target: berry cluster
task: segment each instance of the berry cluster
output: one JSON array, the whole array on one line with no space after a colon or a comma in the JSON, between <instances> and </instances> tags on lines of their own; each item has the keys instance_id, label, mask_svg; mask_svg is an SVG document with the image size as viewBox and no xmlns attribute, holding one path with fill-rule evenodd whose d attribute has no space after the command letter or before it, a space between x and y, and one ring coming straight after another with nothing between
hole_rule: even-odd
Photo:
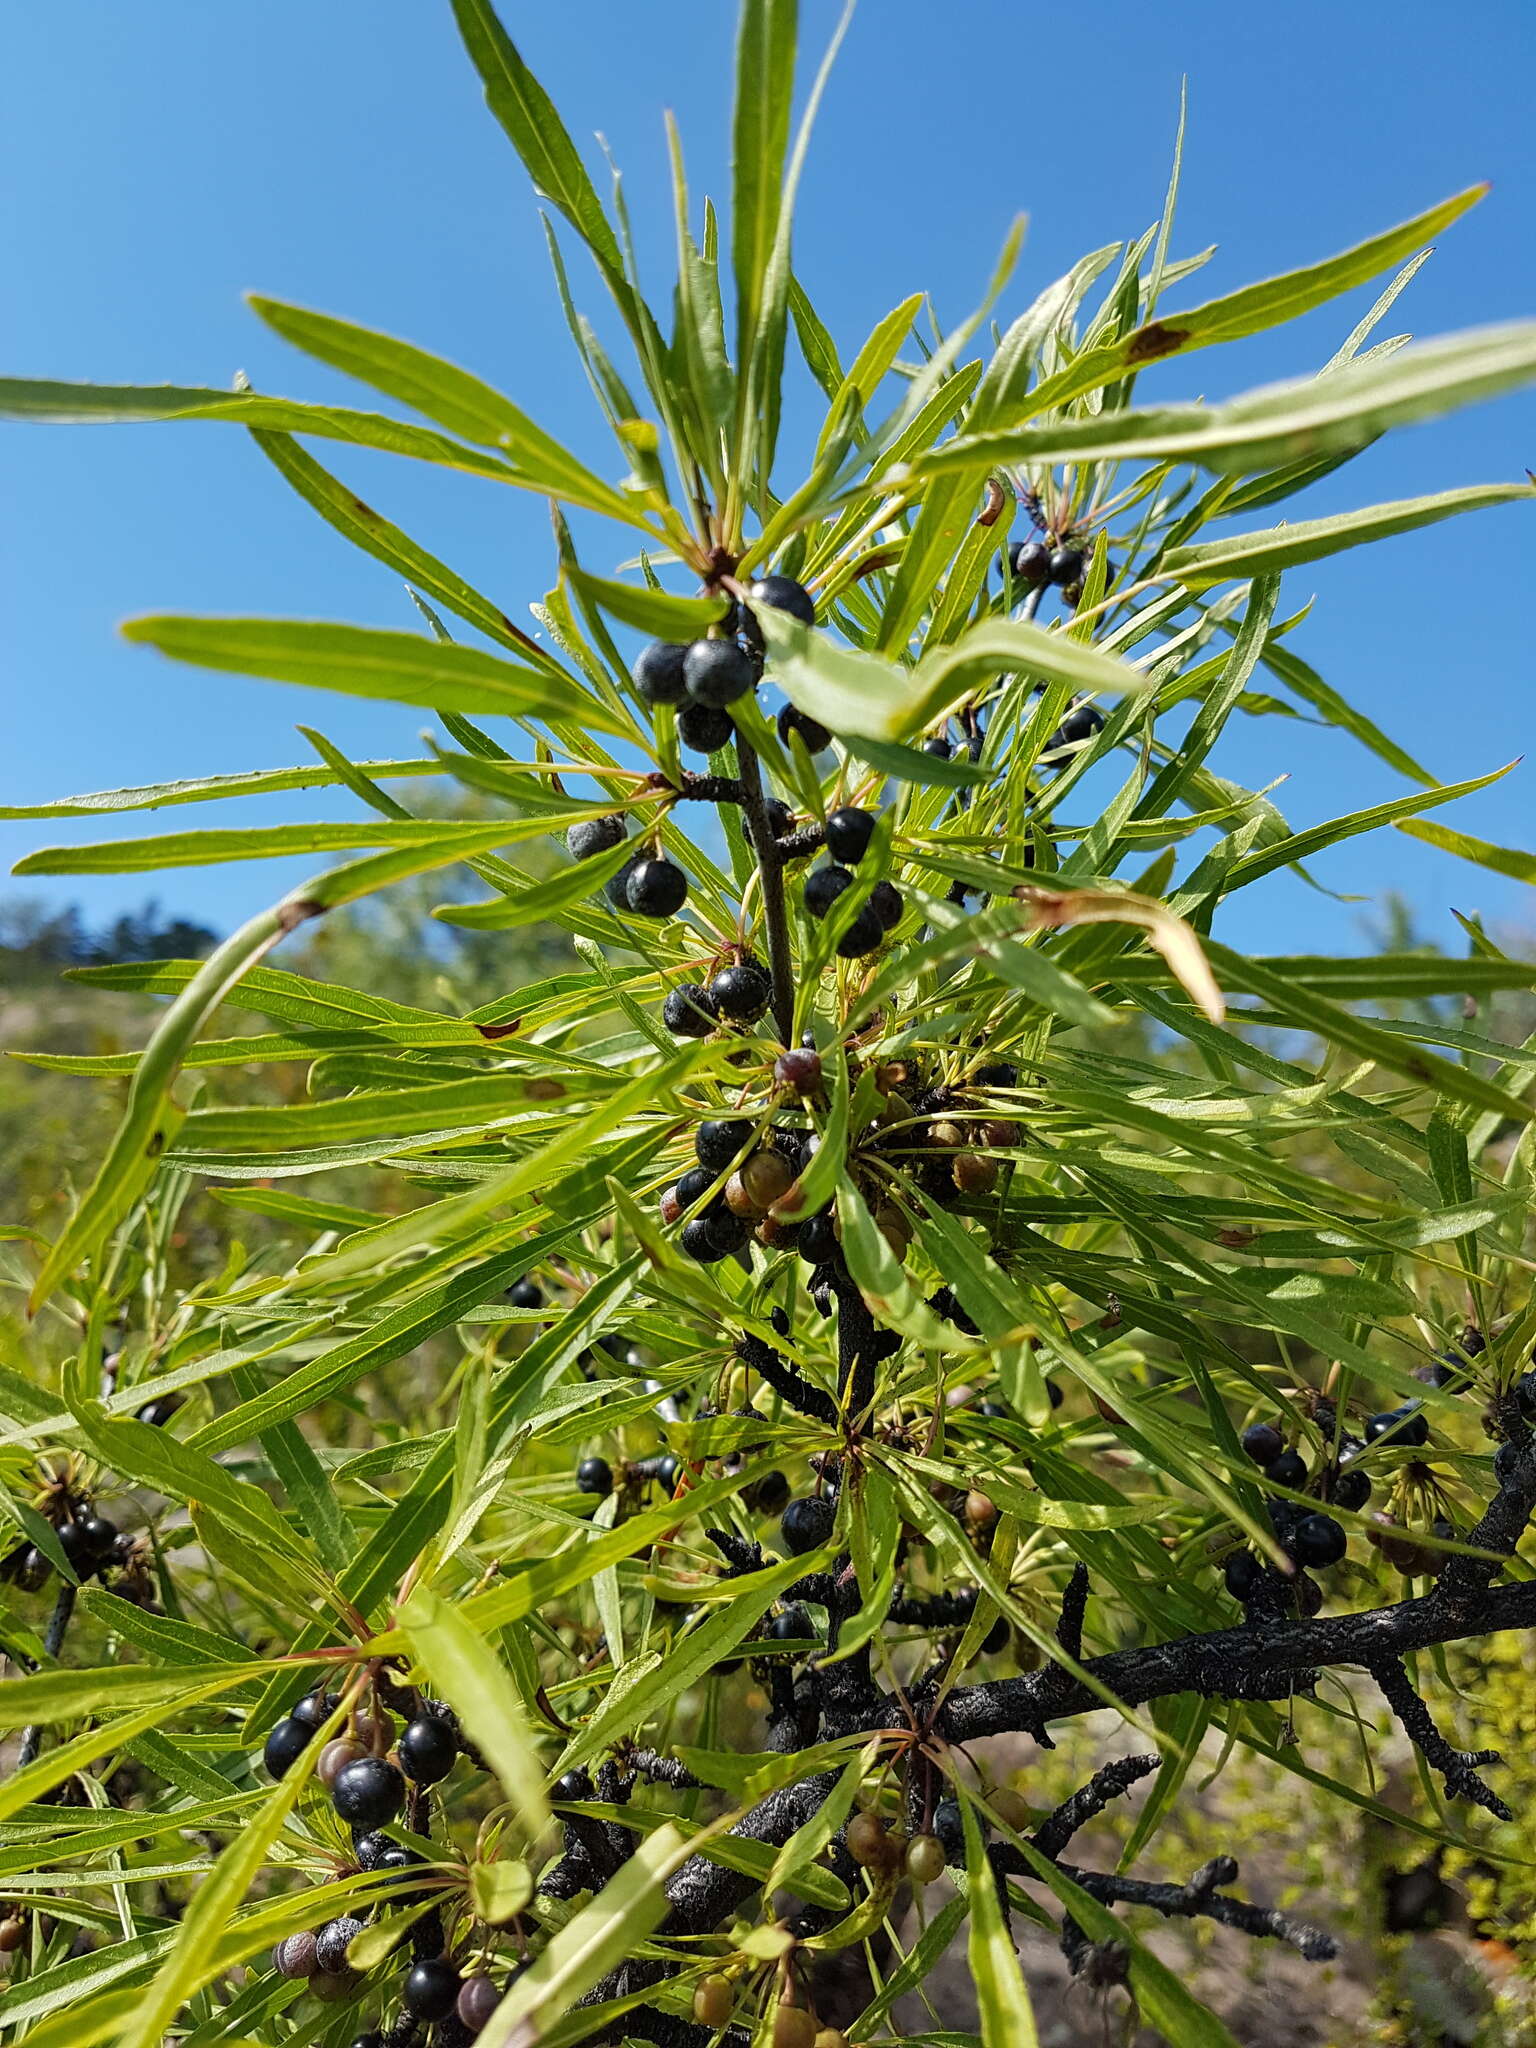
<instances>
[{"instance_id":1,"label":"berry cluster","mask_svg":"<svg viewBox=\"0 0 1536 2048\"><path fill-rule=\"evenodd\" d=\"M807 914L818 921L825 916L840 896L856 882L852 870L865 858L877 823L873 812L846 805L830 813L825 822L825 844L830 861L807 876L802 895ZM840 957L854 959L873 953L901 920L904 906L899 890L886 879L877 880L835 947Z\"/></svg>"}]
</instances>

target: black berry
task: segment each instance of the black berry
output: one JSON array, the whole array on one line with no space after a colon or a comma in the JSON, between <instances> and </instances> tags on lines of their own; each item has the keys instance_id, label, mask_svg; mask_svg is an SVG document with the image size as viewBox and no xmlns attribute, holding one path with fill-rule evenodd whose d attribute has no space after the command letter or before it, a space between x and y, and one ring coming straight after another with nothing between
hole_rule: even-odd
<instances>
[{"instance_id":1,"label":"black berry","mask_svg":"<svg viewBox=\"0 0 1536 2048\"><path fill-rule=\"evenodd\" d=\"M771 1639L781 1641L797 1641L814 1640L816 1633L808 1608L799 1603L793 1603L771 1619L768 1625L768 1634Z\"/></svg>"},{"instance_id":2,"label":"black berry","mask_svg":"<svg viewBox=\"0 0 1536 2048\"><path fill-rule=\"evenodd\" d=\"M613 908L622 912L628 909L627 893L629 880L644 857L638 854L633 856L612 876L603 884L603 895Z\"/></svg>"},{"instance_id":3,"label":"black berry","mask_svg":"<svg viewBox=\"0 0 1536 2048\"><path fill-rule=\"evenodd\" d=\"M1298 1492L1304 1487L1307 1476L1307 1469L1304 1462L1296 1452L1288 1450L1272 1461L1267 1469L1267 1477L1276 1485Z\"/></svg>"},{"instance_id":4,"label":"black berry","mask_svg":"<svg viewBox=\"0 0 1536 2048\"><path fill-rule=\"evenodd\" d=\"M665 857L642 859L630 874L626 890L627 906L634 914L652 918L668 918L680 910L688 895L688 879L683 870Z\"/></svg>"},{"instance_id":5,"label":"black berry","mask_svg":"<svg viewBox=\"0 0 1536 2048\"><path fill-rule=\"evenodd\" d=\"M751 1491L750 1504L755 1512L771 1516L781 1514L789 1499L789 1482L783 1473L775 1470L764 1475Z\"/></svg>"},{"instance_id":6,"label":"black berry","mask_svg":"<svg viewBox=\"0 0 1536 2048\"><path fill-rule=\"evenodd\" d=\"M473 2033L478 2034L485 2026L501 2002L501 1992L490 1977L478 1974L465 1979L459 1992L456 2007L458 2019Z\"/></svg>"},{"instance_id":7,"label":"black berry","mask_svg":"<svg viewBox=\"0 0 1536 2048\"><path fill-rule=\"evenodd\" d=\"M826 750L831 745L831 734L824 726L792 704L786 704L778 714L776 723L780 740L787 748L791 733L798 733L808 753L814 756Z\"/></svg>"},{"instance_id":8,"label":"black berry","mask_svg":"<svg viewBox=\"0 0 1536 2048\"><path fill-rule=\"evenodd\" d=\"M734 1023L748 1023L760 1016L767 1007L772 993L772 983L766 971L757 961L749 959L721 970L709 984L708 995L711 1006L720 1016Z\"/></svg>"},{"instance_id":9,"label":"black berry","mask_svg":"<svg viewBox=\"0 0 1536 2048\"><path fill-rule=\"evenodd\" d=\"M1067 586L1080 583L1084 569L1084 557L1081 550L1067 546L1060 546L1049 555L1048 568L1049 581L1059 586Z\"/></svg>"},{"instance_id":10,"label":"black berry","mask_svg":"<svg viewBox=\"0 0 1536 2048\"><path fill-rule=\"evenodd\" d=\"M946 760L952 757L953 745L945 734L939 733L924 742L922 751L933 758Z\"/></svg>"},{"instance_id":11,"label":"black berry","mask_svg":"<svg viewBox=\"0 0 1536 2048\"><path fill-rule=\"evenodd\" d=\"M291 1718L314 1730L319 1728L339 1703L337 1695L313 1692L301 1698L291 1710Z\"/></svg>"},{"instance_id":12,"label":"black berry","mask_svg":"<svg viewBox=\"0 0 1536 2048\"><path fill-rule=\"evenodd\" d=\"M1429 1432L1427 1420L1416 1403L1409 1402L1396 1409L1372 1415L1365 1424L1366 1441L1386 1440L1389 1444L1419 1447L1427 1443Z\"/></svg>"},{"instance_id":13,"label":"black berry","mask_svg":"<svg viewBox=\"0 0 1536 2048\"><path fill-rule=\"evenodd\" d=\"M715 1175L731 1166L753 1135L755 1127L750 1120L743 1118L707 1120L699 1126L695 1138L695 1150L699 1165Z\"/></svg>"},{"instance_id":14,"label":"black berry","mask_svg":"<svg viewBox=\"0 0 1536 2048\"><path fill-rule=\"evenodd\" d=\"M839 865L828 865L813 871L805 880L803 896L806 910L813 918L822 918L841 893L852 884L854 878L848 869Z\"/></svg>"},{"instance_id":15,"label":"black berry","mask_svg":"<svg viewBox=\"0 0 1536 2048\"><path fill-rule=\"evenodd\" d=\"M697 1217L685 1224L679 1241L685 1254L701 1264L713 1263L726 1256L730 1247L718 1243L710 1228L708 1217Z\"/></svg>"},{"instance_id":16,"label":"black berry","mask_svg":"<svg viewBox=\"0 0 1536 2048\"><path fill-rule=\"evenodd\" d=\"M971 1085L981 1087L1014 1088L1018 1082L1018 1070L1013 1064L1006 1062L989 1062L976 1067L969 1076Z\"/></svg>"},{"instance_id":17,"label":"black berry","mask_svg":"<svg viewBox=\"0 0 1536 2048\"><path fill-rule=\"evenodd\" d=\"M823 1212L811 1217L802 1225L796 1248L801 1258L814 1265L823 1264L837 1256L840 1248L831 1212Z\"/></svg>"},{"instance_id":18,"label":"black berry","mask_svg":"<svg viewBox=\"0 0 1536 2048\"><path fill-rule=\"evenodd\" d=\"M165 1395L149 1402L136 1411L136 1419L148 1426L163 1427L175 1414L183 1404L182 1397L175 1395Z\"/></svg>"},{"instance_id":19,"label":"black berry","mask_svg":"<svg viewBox=\"0 0 1536 2048\"><path fill-rule=\"evenodd\" d=\"M883 933L891 931L899 922L904 912L904 902L900 892L889 880L882 879L874 885L867 902L867 908L879 922Z\"/></svg>"},{"instance_id":20,"label":"black berry","mask_svg":"<svg viewBox=\"0 0 1536 2048\"><path fill-rule=\"evenodd\" d=\"M1049 573L1050 553L1039 539L1031 539L1017 544L1013 550L1011 562L1013 575L1032 589L1046 583Z\"/></svg>"},{"instance_id":21,"label":"black berry","mask_svg":"<svg viewBox=\"0 0 1536 2048\"><path fill-rule=\"evenodd\" d=\"M642 649L632 668L632 678L638 693L648 705L681 704L688 695L683 665L689 648L677 643L655 642Z\"/></svg>"},{"instance_id":22,"label":"black berry","mask_svg":"<svg viewBox=\"0 0 1536 2048\"><path fill-rule=\"evenodd\" d=\"M749 588L748 596L755 604L768 605L786 612L807 626L815 625L815 603L809 592L797 581L785 575L769 575L756 580Z\"/></svg>"},{"instance_id":23,"label":"black berry","mask_svg":"<svg viewBox=\"0 0 1536 2048\"><path fill-rule=\"evenodd\" d=\"M684 705L677 714L677 732L681 744L693 751L705 754L712 754L721 750L730 742L735 730L734 723L726 711L715 706L691 702Z\"/></svg>"},{"instance_id":24,"label":"black berry","mask_svg":"<svg viewBox=\"0 0 1536 2048\"><path fill-rule=\"evenodd\" d=\"M711 1243L715 1245L722 1256L735 1252L746 1244L751 1234L751 1224L749 1220L736 1215L722 1205L718 1208L712 1207L702 1218Z\"/></svg>"},{"instance_id":25,"label":"black berry","mask_svg":"<svg viewBox=\"0 0 1536 2048\"><path fill-rule=\"evenodd\" d=\"M282 1778L297 1760L312 1739L313 1729L290 1716L277 1722L268 1735L263 1749L263 1760L268 1773L275 1778Z\"/></svg>"},{"instance_id":26,"label":"black berry","mask_svg":"<svg viewBox=\"0 0 1536 2048\"><path fill-rule=\"evenodd\" d=\"M430 2022L444 2019L456 2006L462 1982L459 1971L443 1957L417 1961L406 1975L401 1990L402 2004L413 2017Z\"/></svg>"},{"instance_id":27,"label":"black berry","mask_svg":"<svg viewBox=\"0 0 1536 2048\"><path fill-rule=\"evenodd\" d=\"M510 1306L527 1310L537 1309L542 1305L544 1297L541 1289L529 1276L518 1279L507 1291L506 1298Z\"/></svg>"},{"instance_id":28,"label":"black berry","mask_svg":"<svg viewBox=\"0 0 1536 2048\"><path fill-rule=\"evenodd\" d=\"M398 1846L385 1834L372 1830L358 1830L353 1835L353 1854L360 1869L369 1870L381 1867L382 1858Z\"/></svg>"},{"instance_id":29,"label":"black berry","mask_svg":"<svg viewBox=\"0 0 1536 2048\"><path fill-rule=\"evenodd\" d=\"M1364 1507L1371 1497L1372 1487L1370 1479L1364 1471L1356 1469L1346 1469L1339 1472L1331 1488L1331 1501L1345 1510L1356 1511Z\"/></svg>"},{"instance_id":30,"label":"black berry","mask_svg":"<svg viewBox=\"0 0 1536 2048\"><path fill-rule=\"evenodd\" d=\"M664 1001L662 1015L666 1028L678 1037L704 1037L715 1028L716 1020L711 1009L709 991L702 984L688 983L669 991Z\"/></svg>"},{"instance_id":31,"label":"black berry","mask_svg":"<svg viewBox=\"0 0 1536 2048\"><path fill-rule=\"evenodd\" d=\"M324 1926L315 1938L316 1961L321 1972L333 1975L341 1974L347 1967L347 1949L353 1938L362 1931L364 1922L350 1915L341 1917Z\"/></svg>"},{"instance_id":32,"label":"black berry","mask_svg":"<svg viewBox=\"0 0 1536 2048\"><path fill-rule=\"evenodd\" d=\"M419 1785L430 1785L438 1782L449 1774L458 1755L459 1745L452 1728L440 1716L422 1715L409 1722L399 1738L397 1749L400 1765L406 1776Z\"/></svg>"},{"instance_id":33,"label":"black berry","mask_svg":"<svg viewBox=\"0 0 1536 2048\"><path fill-rule=\"evenodd\" d=\"M1244 1603L1252 1596L1262 1576L1262 1568L1252 1553L1245 1549L1233 1553L1227 1560L1224 1567L1224 1578L1227 1590L1237 1600Z\"/></svg>"},{"instance_id":34,"label":"black berry","mask_svg":"<svg viewBox=\"0 0 1536 2048\"><path fill-rule=\"evenodd\" d=\"M688 698L695 704L716 708L728 706L749 692L756 682L756 668L751 658L735 641L727 639L702 639L688 647L684 663L684 677Z\"/></svg>"},{"instance_id":35,"label":"black berry","mask_svg":"<svg viewBox=\"0 0 1536 2048\"><path fill-rule=\"evenodd\" d=\"M601 1457L589 1457L581 1461L576 1468L576 1485L579 1492L606 1498L613 1490L613 1475L609 1463Z\"/></svg>"},{"instance_id":36,"label":"black berry","mask_svg":"<svg viewBox=\"0 0 1536 2048\"><path fill-rule=\"evenodd\" d=\"M1102 713L1094 706L1085 702L1073 707L1047 741L1043 751L1049 753L1070 745L1076 745L1092 738L1102 727L1105 721Z\"/></svg>"},{"instance_id":37,"label":"black berry","mask_svg":"<svg viewBox=\"0 0 1536 2048\"><path fill-rule=\"evenodd\" d=\"M379 1757L365 1757L345 1766L338 1774L331 1788L334 1809L340 1818L355 1826L379 1827L394 1819L403 1808L406 1792L404 1778L396 1766Z\"/></svg>"},{"instance_id":38,"label":"black berry","mask_svg":"<svg viewBox=\"0 0 1536 2048\"><path fill-rule=\"evenodd\" d=\"M825 828L827 849L832 859L846 867L856 865L868 848L876 822L874 814L856 807L846 806L829 813Z\"/></svg>"},{"instance_id":39,"label":"black berry","mask_svg":"<svg viewBox=\"0 0 1536 2048\"><path fill-rule=\"evenodd\" d=\"M621 814L608 814L595 818L581 820L569 827L565 835L567 849L574 861L582 861L618 847L626 838L626 822Z\"/></svg>"},{"instance_id":40,"label":"black berry","mask_svg":"<svg viewBox=\"0 0 1536 2048\"><path fill-rule=\"evenodd\" d=\"M764 808L770 831L776 839L786 837L795 827L795 814L789 805L777 797L770 796L765 799Z\"/></svg>"},{"instance_id":41,"label":"black berry","mask_svg":"<svg viewBox=\"0 0 1536 2048\"><path fill-rule=\"evenodd\" d=\"M1245 1452L1254 1462L1262 1467L1271 1467L1284 1450L1284 1441L1279 1430L1269 1423L1255 1423L1243 1432L1242 1445Z\"/></svg>"},{"instance_id":42,"label":"black berry","mask_svg":"<svg viewBox=\"0 0 1536 2048\"><path fill-rule=\"evenodd\" d=\"M1318 1513L1304 1515L1291 1534L1288 1547L1298 1563L1309 1568L1323 1567L1337 1563L1346 1555L1347 1539L1343 1527L1329 1516Z\"/></svg>"},{"instance_id":43,"label":"black berry","mask_svg":"<svg viewBox=\"0 0 1536 2048\"><path fill-rule=\"evenodd\" d=\"M791 1554L802 1555L824 1544L830 1539L835 1521L835 1511L830 1501L820 1497L813 1496L790 1502L783 1512L780 1525L781 1538Z\"/></svg>"},{"instance_id":44,"label":"black berry","mask_svg":"<svg viewBox=\"0 0 1536 2048\"><path fill-rule=\"evenodd\" d=\"M878 948L884 936L884 928L879 917L867 902L859 910L850 924L837 942L836 951L840 958L855 959L864 957Z\"/></svg>"}]
</instances>

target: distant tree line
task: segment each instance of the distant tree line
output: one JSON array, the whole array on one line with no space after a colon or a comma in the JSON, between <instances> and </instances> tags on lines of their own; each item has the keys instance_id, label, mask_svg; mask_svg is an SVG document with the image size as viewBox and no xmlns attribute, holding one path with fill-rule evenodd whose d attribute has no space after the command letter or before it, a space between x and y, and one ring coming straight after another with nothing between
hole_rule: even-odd
<instances>
[{"instance_id":1,"label":"distant tree line","mask_svg":"<svg viewBox=\"0 0 1536 2048\"><path fill-rule=\"evenodd\" d=\"M203 956L217 943L219 934L195 921L183 917L166 918L157 902L149 899L139 910L125 912L93 931L76 904L55 912L25 900L0 904L0 979L12 980L76 965L119 963L158 958Z\"/></svg>"}]
</instances>

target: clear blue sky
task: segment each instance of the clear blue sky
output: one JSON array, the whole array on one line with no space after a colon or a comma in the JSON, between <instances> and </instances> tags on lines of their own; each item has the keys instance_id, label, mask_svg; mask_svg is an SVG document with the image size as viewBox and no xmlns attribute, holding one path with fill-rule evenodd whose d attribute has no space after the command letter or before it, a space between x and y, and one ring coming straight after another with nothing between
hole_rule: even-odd
<instances>
[{"instance_id":1,"label":"clear blue sky","mask_svg":"<svg viewBox=\"0 0 1536 2048\"><path fill-rule=\"evenodd\" d=\"M927 287L949 321L972 307L1014 212L1032 221L1006 314L1087 249L1142 228L1161 204L1182 74L1192 102L1178 250L1221 244L1193 298L1323 255L1484 177L1494 192L1444 240L1389 324L1424 334L1535 312L1536 167L1528 121L1536 16L1529 0L1489 0L1463 13L1417 0L1259 10L1200 0L1024 10L1008 0L864 0L832 86L802 200L796 264L847 355L901 295ZM240 301L252 287L395 331L481 371L608 470L613 456L569 353L526 175L486 111L444 0L268 0L258 9L193 0L63 0L12 12L7 33L3 365L14 374L225 386L240 367L265 391L371 402L267 334ZM355 755L413 754L421 714L174 667L114 637L123 616L150 609L413 621L391 574L353 552L298 501L237 429L183 425L5 429L0 627L8 704L0 802L310 758L292 723L316 723ZM1535 729L1528 619L1536 511L1519 505L1291 574L1287 601L1318 597L1297 649L1448 779L1477 773L1528 748ZM727 0L579 0L557 7L506 0L504 16L583 144L600 130L620 158L635 213L664 221L663 107L682 119L694 189L724 196L733 13ZM490 484L333 449L327 457L378 506L518 614L550 581L543 507ZM1316 511L1518 475L1536 460L1536 396L1525 395L1395 437L1314 496ZM1223 764L1251 785L1290 775L1278 798L1299 824L1401 793L1407 785L1338 736L1268 718L1239 722ZM1531 922L1528 894L1388 833L1318 863L1334 888L1407 892L1431 933L1454 940L1449 905ZM1320 364L1369 301L1367 292L1270 337L1150 373L1142 398L1217 395ZM1279 876L1250 893L1237 937L1267 951L1353 947L1360 915ZM155 882L165 906L226 927L318 863L180 871ZM1506 844L1536 842L1535 764L1441 815ZM328 795L131 817L122 832L354 814L349 797ZM82 902L93 921L145 894L133 879L0 885ZM6 864L43 840L107 837L108 825L0 824ZM832 0L804 0L805 43L818 48L835 19ZM648 234L659 282L667 235Z\"/></svg>"}]
</instances>

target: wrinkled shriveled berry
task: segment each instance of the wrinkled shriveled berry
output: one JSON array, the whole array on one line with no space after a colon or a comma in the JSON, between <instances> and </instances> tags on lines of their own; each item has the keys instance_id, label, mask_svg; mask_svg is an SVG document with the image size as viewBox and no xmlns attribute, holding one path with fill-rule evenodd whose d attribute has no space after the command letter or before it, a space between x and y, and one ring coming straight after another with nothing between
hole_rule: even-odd
<instances>
[{"instance_id":1,"label":"wrinkled shriveled berry","mask_svg":"<svg viewBox=\"0 0 1536 2048\"><path fill-rule=\"evenodd\" d=\"M599 817L581 820L569 827L565 835L567 850L575 861L583 861L613 849L622 844L626 836L626 823L622 814L607 814Z\"/></svg>"},{"instance_id":2,"label":"wrinkled shriveled berry","mask_svg":"<svg viewBox=\"0 0 1536 2048\"><path fill-rule=\"evenodd\" d=\"M683 703L687 695L684 664L689 649L685 644L654 642L642 649L633 666L631 673L637 692L646 703L653 705Z\"/></svg>"},{"instance_id":3,"label":"wrinkled shriveled berry","mask_svg":"<svg viewBox=\"0 0 1536 2048\"><path fill-rule=\"evenodd\" d=\"M326 1974L338 1975L347 1969L347 1950L352 1939L362 1931L364 1923L358 1918L348 1915L332 1921L321 1929L315 1939L315 1952L319 1969Z\"/></svg>"},{"instance_id":4,"label":"wrinkled shriveled berry","mask_svg":"<svg viewBox=\"0 0 1536 2048\"><path fill-rule=\"evenodd\" d=\"M315 1935L307 1930L291 1935L276 1945L272 1957L273 1965L278 1974L289 1979L307 1978L313 1976L317 1967Z\"/></svg>"}]
</instances>

